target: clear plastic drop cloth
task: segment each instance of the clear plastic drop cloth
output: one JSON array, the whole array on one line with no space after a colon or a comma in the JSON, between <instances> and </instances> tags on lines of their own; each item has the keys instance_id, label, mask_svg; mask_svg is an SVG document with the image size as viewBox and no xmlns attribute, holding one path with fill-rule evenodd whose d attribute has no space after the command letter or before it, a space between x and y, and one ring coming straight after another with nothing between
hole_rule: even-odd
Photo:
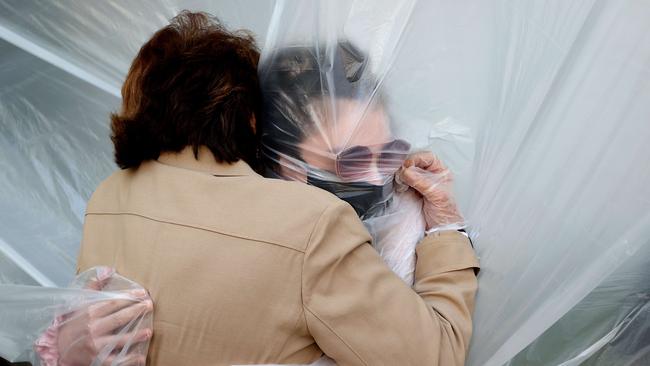
<instances>
[{"instance_id":1,"label":"clear plastic drop cloth","mask_svg":"<svg viewBox=\"0 0 650 366\"><path fill-rule=\"evenodd\" d=\"M650 363L650 304L650 246L647 245L635 255L631 257L611 275L541 336L509 362L509 365L546 365L550 364L567 366L576 365L645 365ZM564 346L571 343L571 349Z\"/></svg>"},{"instance_id":2,"label":"clear plastic drop cloth","mask_svg":"<svg viewBox=\"0 0 650 366\"><path fill-rule=\"evenodd\" d=\"M267 28L274 1L252 0L244 3L234 0L223 0L216 2L200 0L144 0L140 1L118 0L95 2L80 0L64 0L52 2L9 0L0 3L0 35L7 40L96 87L116 97L120 97L120 87L132 60L143 43L157 30L167 24L168 20L184 9L209 12L219 17L230 27L245 27L262 37Z\"/></svg>"},{"instance_id":3,"label":"clear plastic drop cloth","mask_svg":"<svg viewBox=\"0 0 650 366\"><path fill-rule=\"evenodd\" d=\"M148 297L146 291L140 285L121 276L108 267L94 267L78 275L67 288L47 288L38 286L18 285L0 285L0 304L2 308L0 315L0 357L12 362L29 362L33 365L55 365L75 357L73 353L86 348L93 348L97 355L92 361L92 365L113 364L117 365L128 364L146 359L149 341L148 337L142 338L143 332L152 328L152 312L145 309L144 302ZM101 337L92 337L91 334L100 334L104 328L117 321L109 317L123 311L131 311L128 322L115 329L104 329L108 335ZM74 322L80 322L93 330L86 332L78 331L74 332L66 331ZM104 312L104 323L88 323L89 314L99 314ZM107 309L117 310L111 314Z\"/></svg>"},{"instance_id":4,"label":"clear plastic drop cloth","mask_svg":"<svg viewBox=\"0 0 650 366\"><path fill-rule=\"evenodd\" d=\"M411 152L433 151L452 172L455 198L482 265L468 365L647 365L649 356L650 246L650 0L511 0L473 1L469 0L220 2L184 1L102 2L65 1L58 2L10 1L0 3L0 131L0 163L5 173L0 178L0 280L62 286L73 276L85 201L97 184L113 170L107 129L109 112L119 105L119 86L138 47L181 8L211 11L230 26L253 29L263 47L259 73L266 100L263 123L267 175L304 181L330 191L349 201L366 223L385 262L408 283L412 281L413 249L427 225L421 215L421 200L390 174Z\"/></svg>"},{"instance_id":5,"label":"clear plastic drop cloth","mask_svg":"<svg viewBox=\"0 0 650 366\"><path fill-rule=\"evenodd\" d=\"M650 61L650 3L646 1L622 1L534 2L506 2L499 12L497 53L499 69L495 106L479 133L474 164L473 189L467 214L483 268L474 320L475 329L469 364L501 365L529 344L574 307L620 268L627 269L629 259L648 252L650 229L650 149L647 143L650 133L650 85L648 81ZM570 359L583 351L580 338L574 338L561 346L571 350ZM626 350L632 355L647 352L647 341ZM621 298L598 297L599 306L616 304ZM648 279L647 267L638 267L633 273ZM633 283L639 293L647 297L647 290ZM547 350L544 356L551 358L559 352Z\"/></svg>"},{"instance_id":6,"label":"clear plastic drop cloth","mask_svg":"<svg viewBox=\"0 0 650 366\"><path fill-rule=\"evenodd\" d=\"M458 7L442 2L435 7L414 2L386 3L277 3L260 67L260 76L265 98L265 146L273 173L319 186L350 202L367 224L390 211L390 198L382 194L374 207L363 207L344 189L336 190L321 181L337 180L356 182L375 178L374 185L391 184L390 175L372 176L382 168L384 152L395 158L405 151L393 147L394 135L413 145L410 151L429 148L450 161L460 183L458 191L485 274L481 272L469 364L501 365L511 359L611 276L616 268L628 269L627 259L645 248L650 230L649 173L650 151L646 143L650 133L647 82L649 48L648 3L558 2L502 2L496 4ZM414 124L401 109L400 83L411 84L409 76L392 74L403 56L426 55L432 64L412 64L408 71L425 79L431 89L443 88L441 100L429 99L413 109L437 107L429 121L421 117ZM460 28L457 22L475 31L492 32L489 51L480 58L454 48L467 37L447 30ZM390 244L400 246L395 237L408 238L407 211L396 211L397 220L369 226L378 248L385 246L377 233L391 233ZM432 16L439 10L452 19L427 19L447 31L445 43L426 43L418 27L418 14ZM599 348L596 330L591 336L565 341L566 357L557 362L577 362L585 347ZM491 72L492 78L470 78L462 72L481 60ZM470 103L476 96L473 84L482 86L488 107ZM492 14L493 26L470 22L473 14ZM627 349L633 359L646 351L643 341ZM546 348L539 364L548 364L559 352ZM430 82L440 73L451 73L450 82L439 85ZM378 152L359 149L357 145L369 145L386 142ZM459 113L455 107L456 98L467 101L466 110ZM427 90L410 89L407 97L416 98ZM644 291L638 284L620 284L624 289ZM620 329L628 313L607 330ZM593 296L584 301L609 302L607 298ZM409 43L412 34L420 35L417 46ZM318 73L308 74L315 62Z\"/></svg>"},{"instance_id":7,"label":"clear plastic drop cloth","mask_svg":"<svg viewBox=\"0 0 650 366\"><path fill-rule=\"evenodd\" d=\"M17 278L11 278L7 272L21 273L20 278L30 279L27 284L35 283L47 286L63 286L70 282L74 275L76 255L81 237L81 229L86 202L96 185L114 169L106 114L119 105L119 100L50 64L7 42L0 40L0 152L0 203L0 254L16 266L14 270L4 264L0 269L2 283L17 282Z\"/></svg>"}]
</instances>

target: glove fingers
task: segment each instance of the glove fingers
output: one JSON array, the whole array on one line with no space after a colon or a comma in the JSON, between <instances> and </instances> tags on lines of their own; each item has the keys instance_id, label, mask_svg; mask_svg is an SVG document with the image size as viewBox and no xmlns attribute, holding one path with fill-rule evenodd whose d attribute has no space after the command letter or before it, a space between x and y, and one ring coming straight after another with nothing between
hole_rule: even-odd
<instances>
[{"instance_id":1,"label":"glove fingers","mask_svg":"<svg viewBox=\"0 0 650 366\"><path fill-rule=\"evenodd\" d=\"M430 152L418 152L410 155L404 163L404 167L417 167L424 170L434 173L440 173L448 169L446 167L439 158Z\"/></svg>"},{"instance_id":2,"label":"glove fingers","mask_svg":"<svg viewBox=\"0 0 650 366\"><path fill-rule=\"evenodd\" d=\"M435 199L436 191L440 190L447 191L452 179L450 172L446 170L438 174L413 166L411 166L402 170L400 178L402 182L412 187L428 199Z\"/></svg>"}]
</instances>

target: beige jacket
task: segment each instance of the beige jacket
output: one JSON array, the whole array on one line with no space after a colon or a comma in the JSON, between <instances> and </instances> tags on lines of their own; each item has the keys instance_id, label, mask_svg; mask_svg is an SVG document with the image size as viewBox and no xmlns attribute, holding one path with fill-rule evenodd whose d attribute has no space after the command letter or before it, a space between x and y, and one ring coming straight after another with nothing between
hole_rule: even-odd
<instances>
[{"instance_id":1,"label":"beige jacket","mask_svg":"<svg viewBox=\"0 0 650 366\"><path fill-rule=\"evenodd\" d=\"M189 148L178 154L165 153L156 161L145 162L139 168L117 171L100 184L87 206L78 272L99 265L113 266L121 274L141 284L149 290L155 304L153 337L148 358L149 365L215 365L281 363L306 364L318 359L323 352L342 365L463 365L472 329L471 318L477 284L474 272L478 262L466 237L454 231L427 237L417 246L417 262L414 287L410 288L389 270L369 243L370 236L351 207L331 194L307 184L262 178L242 161L231 165L217 163L207 149L202 149L197 161Z\"/></svg>"}]
</instances>

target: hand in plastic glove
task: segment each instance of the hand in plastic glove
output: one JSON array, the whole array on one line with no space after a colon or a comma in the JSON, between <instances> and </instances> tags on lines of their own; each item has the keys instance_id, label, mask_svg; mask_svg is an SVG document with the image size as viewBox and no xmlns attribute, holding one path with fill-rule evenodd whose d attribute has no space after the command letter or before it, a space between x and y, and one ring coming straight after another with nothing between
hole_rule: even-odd
<instances>
[{"instance_id":1,"label":"hand in plastic glove","mask_svg":"<svg viewBox=\"0 0 650 366\"><path fill-rule=\"evenodd\" d=\"M111 365L122 348L128 344L134 344L148 340L152 335L152 329L143 329L135 330L125 334L118 334L117 331L132 321L153 310L153 304L145 290L132 290L128 293L135 300L119 299L100 301L71 313L64 315L57 333L58 366L71 366L90 365L104 347L110 344L116 351L104 359L102 365ZM146 355L136 354L132 355L120 356L119 365L144 365ZM88 288L100 291L104 285L103 281L99 280L89 284Z\"/></svg>"},{"instance_id":2,"label":"hand in plastic glove","mask_svg":"<svg viewBox=\"0 0 650 366\"><path fill-rule=\"evenodd\" d=\"M423 208L423 214L425 218L427 230L437 229L438 230L452 230L459 229L464 227L464 220L457 207L452 194L452 184L453 178L451 173L436 156L429 152L420 152L411 155L403 164L403 166L397 177L399 181L413 188L422 195L424 201Z\"/></svg>"}]
</instances>

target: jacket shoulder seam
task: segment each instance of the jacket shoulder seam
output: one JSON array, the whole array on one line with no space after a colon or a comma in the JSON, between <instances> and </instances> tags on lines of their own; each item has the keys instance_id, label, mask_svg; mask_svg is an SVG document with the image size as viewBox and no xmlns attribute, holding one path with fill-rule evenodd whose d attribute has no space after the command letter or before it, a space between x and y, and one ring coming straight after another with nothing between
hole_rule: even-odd
<instances>
[{"instance_id":1,"label":"jacket shoulder seam","mask_svg":"<svg viewBox=\"0 0 650 366\"><path fill-rule=\"evenodd\" d=\"M187 224L163 219L132 212L86 212L85 216L93 215L96 216L118 216L123 215L140 217L161 223L201 230L223 235L235 238L253 241L277 246L298 252L304 254L304 250L288 246L280 243L262 240L242 235L238 235L221 231L198 225Z\"/></svg>"}]
</instances>

